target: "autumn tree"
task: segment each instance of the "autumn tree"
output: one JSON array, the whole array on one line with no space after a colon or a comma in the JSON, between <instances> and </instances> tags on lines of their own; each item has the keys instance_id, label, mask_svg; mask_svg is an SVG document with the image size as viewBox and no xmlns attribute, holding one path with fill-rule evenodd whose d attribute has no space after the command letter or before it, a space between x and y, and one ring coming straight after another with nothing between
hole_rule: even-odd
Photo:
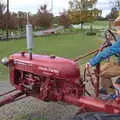
<instances>
[{"instance_id":1,"label":"autumn tree","mask_svg":"<svg viewBox=\"0 0 120 120\"><path fill-rule=\"evenodd\" d=\"M115 1L111 0L110 3L111 8L112 8L110 12L106 17L109 19L115 19L119 16L117 15L120 15L120 0L113 0Z\"/></svg>"},{"instance_id":2,"label":"autumn tree","mask_svg":"<svg viewBox=\"0 0 120 120\"><path fill-rule=\"evenodd\" d=\"M9 29L17 29L18 25L17 18L17 13L12 12L14 13L10 12L9 12ZM3 21L4 21L3 27L5 30L7 21L6 19L7 17L7 13L4 13L4 17Z\"/></svg>"},{"instance_id":3,"label":"autumn tree","mask_svg":"<svg viewBox=\"0 0 120 120\"><path fill-rule=\"evenodd\" d=\"M70 2L69 0L70 10L82 10L80 11L84 10L88 10L88 9L93 7L93 5L98 1L96 0L71 0Z\"/></svg>"},{"instance_id":4,"label":"autumn tree","mask_svg":"<svg viewBox=\"0 0 120 120\"><path fill-rule=\"evenodd\" d=\"M115 7L113 8L112 8L110 13L106 16L108 19L116 19L118 16L118 11Z\"/></svg>"},{"instance_id":5,"label":"autumn tree","mask_svg":"<svg viewBox=\"0 0 120 120\"><path fill-rule=\"evenodd\" d=\"M27 13L25 12L19 11L17 14L17 19L18 27L22 32L24 30L25 26L27 23Z\"/></svg>"},{"instance_id":6,"label":"autumn tree","mask_svg":"<svg viewBox=\"0 0 120 120\"><path fill-rule=\"evenodd\" d=\"M10 14L9 27L11 29L17 29L18 27L18 19L17 21L18 17L17 19L17 13L13 13L15 12L11 13Z\"/></svg>"},{"instance_id":7,"label":"autumn tree","mask_svg":"<svg viewBox=\"0 0 120 120\"><path fill-rule=\"evenodd\" d=\"M59 20L60 24L67 28L68 27L71 25L71 22L67 13L65 12L64 12L60 14Z\"/></svg>"},{"instance_id":8,"label":"autumn tree","mask_svg":"<svg viewBox=\"0 0 120 120\"><path fill-rule=\"evenodd\" d=\"M35 14L31 15L30 14L29 19L31 25L32 23L33 29L37 26L37 15Z\"/></svg>"},{"instance_id":9,"label":"autumn tree","mask_svg":"<svg viewBox=\"0 0 120 120\"><path fill-rule=\"evenodd\" d=\"M120 10L120 0L110 0L110 6L113 8L117 8L115 9Z\"/></svg>"},{"instance_id":10,"label":"autumn tree","mask_svg":"<svg viewBox=\"0 0 120 120\"><path fill-rule=\"evenodd\" d=\"M80 23L82 24L87 21L93 20L97 17L101 15L101 11L95 8L93 8L93 7L97 1L98 0L73 0L69 2L69 6L70 6L68 13L69 17L73 24L80 24Z\"/></svg>"},{"instance_id":11,"label":"autumn tree","mask_svg":"<svg viewBox=\"0 0 120 120\"><path fill-rule=\"evenodd\" d=\"M2 28L3 30L4 24L4 14L6 6L3 1L0 1L0 28Z\"/></svg>"},{"instance_id":12,"label":"autumn tree","mask_svg":"<svg viewBox=\"0 0 120 120\"><path fill-rule=\"evenodd\" d=\"M45 27L49 27L53 24L52 23L53 14L48 11L47 9L47 5L42 5L44 6L40 6L40 8L39 8L36 16L34 16L36 21L36 25L39 26Z\"/></svg>"}]
</instances>

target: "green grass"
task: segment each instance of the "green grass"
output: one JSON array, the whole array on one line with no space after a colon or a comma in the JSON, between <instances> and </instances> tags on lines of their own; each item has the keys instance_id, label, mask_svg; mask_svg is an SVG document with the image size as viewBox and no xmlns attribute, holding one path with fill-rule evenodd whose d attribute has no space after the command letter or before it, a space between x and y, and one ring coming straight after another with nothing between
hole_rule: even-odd
<instances>
[{"instance_id":1,"label":"green grass","mask_svg":"<svg viewBox=\"0 0 120 120\"><path fill-rule=\"evenodd\" d=\"M96 25L100 26L104 26L108 27L109 23L109 21L94 21L93 24Z\"/></svg>"},{"instance_id":2,"label":"green grass","mask_svg":"<svg viewBox=\"0 0 120 120\"><path fill-rule=\"evenodd\" d=\"M27 118L27 115L19 115L15 117L14 120L27 120L28 116Z\"/></svg>"},{"instance_id":3,"label":"green grass","mask_svg":"<svg viewBox=\"0 0 120 120\"><path fill-rule=\"evenodd\" d=\"M92 22L86 23L86 25L93 25L91 26L95 29L93 30L99 30L97 31L101 30L105 30L109 28L109 21L94 21Z\"/></svg>"},{"instance_id":4,"label":"green grass","mask_svg":"<svg viewBox=\"0 0 120 120\"><path fill-rule=\"evenodd\" d=\"M34 46L35 46L33 50L34 53L42 54L55 55L67 58L74 58L78 56L82 55L90 51L95 49L100 45L101 41L97 36L86 36L85 34L81 33L73 33L75 34L63 35L53 35L44 37L40 37L34 38ZM0 42L0 58L8 56L16 52L23 51L27 50L26 49L26 40L24 39L20 39L22 40L15 40ZM0 80L8 79L8 73L7 68L6 68L2 65L0 65ZM88 60L86 59L85 61L81 61L81 63L84 63Z\"/></svg>"},{"instance_id":5,"label":"green grass","mask_svg":"<svg viewBox=\"0 0 120 120\"><path fill-rule=\"evenodd\" d=\"M18 115L13 119L11 120L48 120L46 119L35 116L33 117L29 117L29 115L27 115L21 114L23 115Z\"/></svg>"},{"instance_id":6,"label":"green grass","mask_svg":"<svg viewBox=\"0 0 120 120\"><path fill-rule=\"evenodd\" d=\"M103 26L108 28L109 24L109 21L101 21L95 20L97 21L94 21L86 23L87 25L91 24L95 26Z\"/></svg>"}]
</instances>

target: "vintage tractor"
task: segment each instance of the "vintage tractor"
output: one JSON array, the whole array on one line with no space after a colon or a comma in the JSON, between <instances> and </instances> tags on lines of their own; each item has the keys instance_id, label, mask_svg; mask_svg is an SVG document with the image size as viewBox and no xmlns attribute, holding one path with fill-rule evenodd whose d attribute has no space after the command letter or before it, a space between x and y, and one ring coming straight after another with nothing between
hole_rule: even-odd
<instances>
[{"instance_id":1,"label":"vintage tractor","mask_svg":"<svg viewBox=\"0 0 120 120\"><path fill-rule=\"evenodd\" d=\"M3 64L7 66L9 68L10 76L10 81L12 85L15 89L1 95L1 96L6 95L8 96L3 99L4 100L0 100L0 106L25 98L29 96L32 96L43 101L48 102L52 101L55 102L62 101L62 102L74 105L80 107L80 109L76 117L72 118L75 120L120 120L120 98L118 97L117 99L111 100L104 100L99 97L99 69L100 65L97 66L96 69L97 82L94 82L94 79L86 80L86 69L84 73L84 78L81 77L79 65L77 63L79 60L89 55L94 53L99 52L99 49L91 52L79 58L72 60L54 56L41 55L37 54L32 54L31 49L32 51L32 46L31 25L27 25L27 32L28 46L29 52L24 52L16 53L12 55L8 58L4 58L1 60ZM110 31L108 30L106 33L106 40L104 44L102 45L102 49L103 49L111 44L108 36L112 36L116 41L114 34ZM86 83L87 81L91 83L93 87L94 93L95 94L91 94L91 92L87 90Z\"/></svg>"}]
</instances>

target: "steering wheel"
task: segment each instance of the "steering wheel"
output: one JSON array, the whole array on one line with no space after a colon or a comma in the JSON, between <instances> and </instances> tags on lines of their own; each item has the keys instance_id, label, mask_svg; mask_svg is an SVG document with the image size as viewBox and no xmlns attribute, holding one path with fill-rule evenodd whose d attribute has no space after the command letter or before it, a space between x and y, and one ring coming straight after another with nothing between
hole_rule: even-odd
<instances>
[{"instance_id":1,"label":"steering wheel","mask_svg":"<svg viewBox=\"0 0 120 120\"><path fill-rule=\"evenodd\" d=\"M106 39L103 45L106 44L109 46L111 46L113 42L117 41L116 37L112 31L108 29L108 30L105 31L105 39Z\"/></svg>"}]
</instances>

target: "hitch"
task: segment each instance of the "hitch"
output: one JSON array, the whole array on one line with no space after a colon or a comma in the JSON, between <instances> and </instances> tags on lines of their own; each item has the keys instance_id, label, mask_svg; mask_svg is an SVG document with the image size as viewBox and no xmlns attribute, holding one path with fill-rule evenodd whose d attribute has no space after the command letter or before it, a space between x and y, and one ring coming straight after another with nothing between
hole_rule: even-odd
<instances>
[{"instance_id":1,"label":"hitch","mask_svg":"<svg viewBox=\"0 0 120 120\"><path fill-rule=\"evenodd\" d=\"M0 95L0 97L6 96L4 98L0 100L0 107L7 104L17 101L21 99L23 99L27 96L24 95L26 94L21 91L16 91L16 89L12 90ZM14 92L16 93L13 93Z\"/></svg>"}]
</instances>

